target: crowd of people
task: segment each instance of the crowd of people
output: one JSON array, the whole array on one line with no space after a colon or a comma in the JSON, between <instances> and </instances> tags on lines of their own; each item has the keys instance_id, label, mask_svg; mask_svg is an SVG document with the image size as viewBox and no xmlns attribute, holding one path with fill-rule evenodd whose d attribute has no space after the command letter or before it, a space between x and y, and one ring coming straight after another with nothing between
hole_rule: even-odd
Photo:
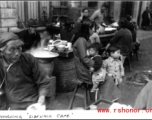
<instances>
[{"instance_id":1,"label":"crowd of people","mask_svg":"<svg viewBox=\"0 0 152 120\"><path fill-rule=\"evenodd\" d=\"M119 86L123 80L124 75L125 77L124 67L123 67L126 57L130 55L134 47L139 47L138 41L136 37L136 26L132 20L132 16L128 15L124 18L118 21L119 26L118 30L105 49L108 54L108 59L103 60L101 51L102 47L102 44L100 40L99 35L104 27L104 12L106 9L106 4L103 4L100 9L96 10L90 18L89 13L89 9L85 8L82 10L81 15L75 24L72 19L67 19L67 20L61 30L54 31L50 27L46 28L47 33L50 37L46 39L54 38L52 37L53 32L60 33L62 40L67 40L68 42L72 42L73 46L74 58L77 76L79 80L91 86L92 86L91 92L95 92L98 88L100 92L100 97L111 101L118 98L121 98L121 94ZM30 105L37 102L41 104L41 105L45 104L45 98L48 94L50 87L49 77L47 75L41 68L36 59L31 55L25 52L33 47L37 47L41 39L39 33L34 29L37 27L37 23L32 22L28 24L29 29L23 31L17 34L11 33L2 34L0 37L0 48L1 54L0 63L2 67L0 69L0 86L3 90L7 99L7 105L11 110L22 109L26 109Z\"/></svg>"}]
</instances>

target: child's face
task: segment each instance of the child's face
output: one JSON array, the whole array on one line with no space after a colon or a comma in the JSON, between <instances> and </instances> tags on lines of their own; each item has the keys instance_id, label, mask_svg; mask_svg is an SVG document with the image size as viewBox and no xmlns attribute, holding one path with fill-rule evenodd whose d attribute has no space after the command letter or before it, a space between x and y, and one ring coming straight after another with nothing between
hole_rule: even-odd
<instances>
[{"instance_id":1,"label":"child's face","mask_svg":"<svg viewBox=\"0 0 152 120\"><path fill-rule=\"evenodd\" d=\"M111 52L111 57L115 58L113 59L118 59L119 58L121 54L120 55L120 50L118 50L116 51L112 53Z\"/></svg>"},{"instance_id":2,"label":"child's face","mask_svg":"<svg viewBox=\"0 0 152 120\"><path fill-rule=\"evenodd\" d=\"M95 49L91 48L89 50L88 48L89 55L93 57L93 56L97 54L97 51Z\"/></svg>"}]
</instances>

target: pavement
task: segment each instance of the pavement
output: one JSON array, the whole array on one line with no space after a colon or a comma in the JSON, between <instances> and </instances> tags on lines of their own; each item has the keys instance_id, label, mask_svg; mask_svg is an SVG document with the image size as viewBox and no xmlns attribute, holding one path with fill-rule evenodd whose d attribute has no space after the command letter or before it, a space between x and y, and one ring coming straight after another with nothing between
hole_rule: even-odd
<instances>
[{"instance_id":1,"label":"pavement","mask_svg":"<svg viewBox=\"0 0 152 120\"><path fill-rule=\"evenodd\" d=\"M152 38L152 31L138 30L137 31L137 37L139 41L144 40L148 38Z\"/></svg>"}]
</instances>

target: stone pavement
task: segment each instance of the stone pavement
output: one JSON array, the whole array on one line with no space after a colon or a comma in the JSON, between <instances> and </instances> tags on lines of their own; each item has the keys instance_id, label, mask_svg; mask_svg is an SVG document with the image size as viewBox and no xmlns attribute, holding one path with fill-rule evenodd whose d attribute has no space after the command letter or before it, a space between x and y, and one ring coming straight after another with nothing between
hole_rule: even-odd
<instances>
[{"instance_id":1,"label":"stone pavement","mask_svg":"<svg viewBox=\"0 0 152 120\"><path fill-rule=\"evenodd\" d=\"M152 30L150 31L141 30L137 30L137 37L139 41L144 40L150 38L152 38Z\"/></svg>"}]
</instances>

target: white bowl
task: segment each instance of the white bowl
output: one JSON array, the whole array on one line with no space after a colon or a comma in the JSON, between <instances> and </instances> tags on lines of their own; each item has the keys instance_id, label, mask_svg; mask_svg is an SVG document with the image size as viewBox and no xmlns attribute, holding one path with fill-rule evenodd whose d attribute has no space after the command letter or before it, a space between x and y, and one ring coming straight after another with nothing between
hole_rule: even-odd
<instances>
[{"instance_id":1,"label":"white bowl","mask_svg":"<svg viewBox=\"0 0 152 120\"><path fill-rule=\"evenodd\" d=\"M62 40L62 43L63 45L67 45L68 41L64 40Z\"/></svg>"},{"instance_id":2,"label":"white bowl","mask_svg":"<svg viewBox=\"0 0 152 120\"><path fill-rule=\"evenodd\" d=\"M53 43L54 46L57 46L62 44L62 41L60 40L55 40Z\"/></svg>"},{"instance_id":3,"label":"white bowl","mask_svg":"<svg viewBox=\"0 0 152 120\"><path fill-rule=\"evenodd\" d=\"M28 107L27 106L27 111L42 111L46 110L46 106L44 105L38 104L40 103L36 103L34 104L33 104Z\"/></svg>"},{"instance_id":4,"label":"white bowl","mask_svg":"<svg viewBox=\"0 0 152 120\"><path fill-rule=\"evenodd\" d=\"M56 46L59 52L60 51L61 52L65 50L65 45L59 45L57 46Z\"/></svg>"}]
</instances>

